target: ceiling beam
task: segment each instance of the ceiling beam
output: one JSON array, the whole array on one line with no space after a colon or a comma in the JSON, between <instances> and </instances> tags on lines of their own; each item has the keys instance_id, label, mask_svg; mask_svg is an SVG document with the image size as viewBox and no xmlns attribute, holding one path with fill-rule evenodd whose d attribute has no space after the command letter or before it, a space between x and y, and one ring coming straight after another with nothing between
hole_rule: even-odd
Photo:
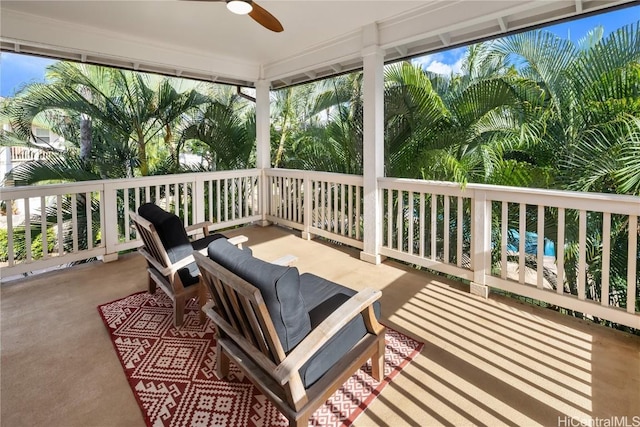
<instances>
[{"instance_id":1,"label":"ceiling beam","mask_svg":"<svg viewBox=\"0 0 640 427\"><path fill-rule=\"evenodd\" d=\"M439 33L438 36L445 47L450 45L451 37L450 33Z\"/></svg>"},{"instance_id":2,"label":"ceiling beam","mask_svg":"<svg viewBox=\"0 0 640 427\"><path fill-rule=\"evenodd\" d=\"M408 49L404 46L395 46L395 50L401 55L399 56L406 56L408 52Z\"/></svg>"},{"instance_id":3,"label":"ceiling beam","mask_svg":"<svg viewBox=\"0 0 640 427\"><path fill-rule=\"evenodd\" d=\"M505 17L499 17L497 18L501 31L504 33L508 32L508 23Z\"/></svg>"},{"instance_id":4,"label":"ceiling beam","mask_svg":"<svg viewBox=\"0 0 640 427\"><path fill-rule=\"evenodd\" d=\"M575 0L576 9L576 13L578 13L578 14L583 12L583 1L581 0Z\"/></svg>"}]
</instances>

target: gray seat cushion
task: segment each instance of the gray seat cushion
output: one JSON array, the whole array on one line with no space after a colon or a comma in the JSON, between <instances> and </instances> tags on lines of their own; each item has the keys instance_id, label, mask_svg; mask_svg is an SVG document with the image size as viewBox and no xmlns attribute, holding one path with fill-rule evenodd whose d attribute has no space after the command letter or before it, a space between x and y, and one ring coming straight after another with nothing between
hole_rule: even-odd
<instances>
[{"instance_id":1,"label":"gray seat cushion","mask_svg":"<svg viewBox=\"0 0 640 427\"><path fill-rule=\"evenodd\" d=\"M345 326L314 354L309 361L303 365L299 371L305 388L310 387L332 367L352 348L364 337L367 332L362 316L357 316ZM312 274L307 274L300 275L300 289L305 305L309 311L311 326L313 330L341 305L358 292L354 290L327 280ZM375 316L379 319L381 314L379 302L375 302L374 307Z\"/></svg>"},{"instance_id":2,"label":"gray seat cushion","mask_svg":"<svg viewBox=\"0 0 640 427\"><path fill-rule=\"evenodd\" d=\"M209 245L208 254L211 259L258 288L266 305L284 351L288 352L296 346L311 330L311 322L300 292L299 272L296 268L281 266L266 262L246 254L225 240L216 240Z\"/></svg>"},{"instance_id":3,"label":"gray seat cushion","mask_svg":"<svg viewBox=\"0 0 640 427\"><path fill-rule=\"evenodd\" d=\"M183 224L179 217L162 209L153 203L147 203L140 206L138 210L138 214L153 224L164 247L171 262L175 263L192 254L193 250L200 250L205 248L213 241L219 239L225 239L224 235L216 233L197 240L193 242L190 241L186 232ZM182 282L185 287L197 284L199 280L199 270L194 262L177 271Z\"/></svg>"}]
</instances>

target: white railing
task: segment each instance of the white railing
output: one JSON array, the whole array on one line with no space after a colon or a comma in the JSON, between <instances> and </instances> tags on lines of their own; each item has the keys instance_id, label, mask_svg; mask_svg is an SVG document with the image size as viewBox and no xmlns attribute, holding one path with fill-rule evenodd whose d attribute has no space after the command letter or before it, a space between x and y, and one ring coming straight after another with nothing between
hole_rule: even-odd
<instances>
[{"instance_id":1,"label":"white railing","mask_svg":"<svg viewBox=\"0 0 640 427\"><path fill-rule=\"evenodd\" d=\"M381 254L462 278L477 284L490 286L614 322L640 329L640 317L636 309L638 282L638 217L640 213L640 198L631 196L555 191L470 184L462 190L457 184L416 180L383 178L379 180L382 196L383 228ZM612 257L623 252L623 268L616 262L615 287L612 281ZM556 242L554 254L544 256L548 241ZM565 259L572 259L571 266L565 266Z\"/></svg>"},{"instance_id":2,"label":"white railing","mask_svg":"<svg viewBox=\"0 0 640 427\"><path fill-rule=\"evenodd\" d=\"M117 252L140 246L140 241L131 225L129 212L138 208L142 203L153 202L183 218L185 226L207 220L212 222L211 231L249 223L261 219L258 194L260 171L256 170L184 174L126 179L83 182L85 183L5 188L0 189L0 200L6 208L7 236L6 261L2 262L2 278L94 257L117 258ZM40 240L41 245L35 245L32 236Z\"/></svg>"},{"instance_id":3,"label":"white railing","mask_svg":"<svg viewBox=\"0 0 640 427\"><path fill-rule=\"evenodd\" d=\"M46 158L50 154L47 152L42 150L26 147L17 147L13 146L8 148L10 151L11 160L13 163L33 161L42 159Z\"/></svg>"},{"instance_id":4,"label":"white railing","mask_svg":"<svg viewBox=\"0 0 640 427\"><path fill-rule=\"evenodd\" d=\"M3 261L2 277L14 275L99 256L105 254L104 234L105 230L104 180L71 184L5 188L0 189L0 200L6 213L7 243L6 261Z\"/></svg>"},{"instance_id":5,"label":"white railing","mask_svg":"<svg viewBox=\"0 0 640 427\"><path fill-rule=\"evenodd\" d=\"M361 176L331 173L275 169L266 170L267 187L269 194L269 206L267 217L269 221L300 230L307 236L316 235L361 249L363 248L362 218L363 206L362 190L363 180Z\"/></svg>"},{"instance_id":6,"label":"white railing","mask_svg":"<svg viewBox=\"0 0 640 427\"><path fill-rule=\"evenodd\" d=\"M458 184L404 179L382 178L378 180L381 220L379 254L455 276L481 286L489 286L640 329L640 314L636 310L638 288L638 217L640 213L640 197L556 191L469 184L463 189ZM300 230L305 238L315 235L362 249L364 240L372 237L363 235L363 178L351 175L276 169L186 174L70 184L0 189L0 198L8 213L17 210L17 215L6 215L8 245L1 275L5 277L92 257L115 258L118 252L136 247L140 244L130 225L129 212L149 200L179 215L186 225L208 220L213 223L212 230L266 220ZM549 242L555 242L555 251L544 254Z\"/></svg>"}]
</instances>

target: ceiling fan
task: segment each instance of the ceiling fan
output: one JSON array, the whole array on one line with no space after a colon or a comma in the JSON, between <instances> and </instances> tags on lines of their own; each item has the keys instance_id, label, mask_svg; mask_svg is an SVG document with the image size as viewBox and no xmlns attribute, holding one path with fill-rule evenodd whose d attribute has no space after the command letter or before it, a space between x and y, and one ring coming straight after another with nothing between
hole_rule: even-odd
<instances>
[{"instance_id":1,"label":"ceiling fan","mask_svg":"<svg viewBox=\"0 0 640 427\"><path fill-rule=\"evenodd\" d=\"M243 15L247 14L255 21L264 27L274 32L282 32L284 28L280 22L271 14L266 10L260 6L255 1L249 0L188 0L191 1L207 1L226 2L228 10L236 14Z\"/></svg>"}]
</instances>

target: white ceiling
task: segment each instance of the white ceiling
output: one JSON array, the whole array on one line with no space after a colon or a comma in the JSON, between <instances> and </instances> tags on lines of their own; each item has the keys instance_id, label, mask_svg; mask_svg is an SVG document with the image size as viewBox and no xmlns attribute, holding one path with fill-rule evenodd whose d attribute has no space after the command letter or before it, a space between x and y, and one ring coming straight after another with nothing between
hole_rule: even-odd
<instances>
[{"instance_id":1,"label":"white ceiling","mask_svg":"<svg viewBox=\"0 0 640 427\"><path fill-rule=\"evenodd\" d=\"M285 28L283 33L274 33L263 28L249 17L235 15L227 11L224 2L161 0L141 0L23 1L1 0L0 5L0 38L3 50L35 53L175 75L250 85L262 78L269 80L275 88L361 67L361 50L369 44L378 44L385 52L385 59L389 60L445 48L449 46L625 3L631 0L413 0L409 1L369 0L260 0L259 4L276 16Z\"/></svg>"}]
</instances>

